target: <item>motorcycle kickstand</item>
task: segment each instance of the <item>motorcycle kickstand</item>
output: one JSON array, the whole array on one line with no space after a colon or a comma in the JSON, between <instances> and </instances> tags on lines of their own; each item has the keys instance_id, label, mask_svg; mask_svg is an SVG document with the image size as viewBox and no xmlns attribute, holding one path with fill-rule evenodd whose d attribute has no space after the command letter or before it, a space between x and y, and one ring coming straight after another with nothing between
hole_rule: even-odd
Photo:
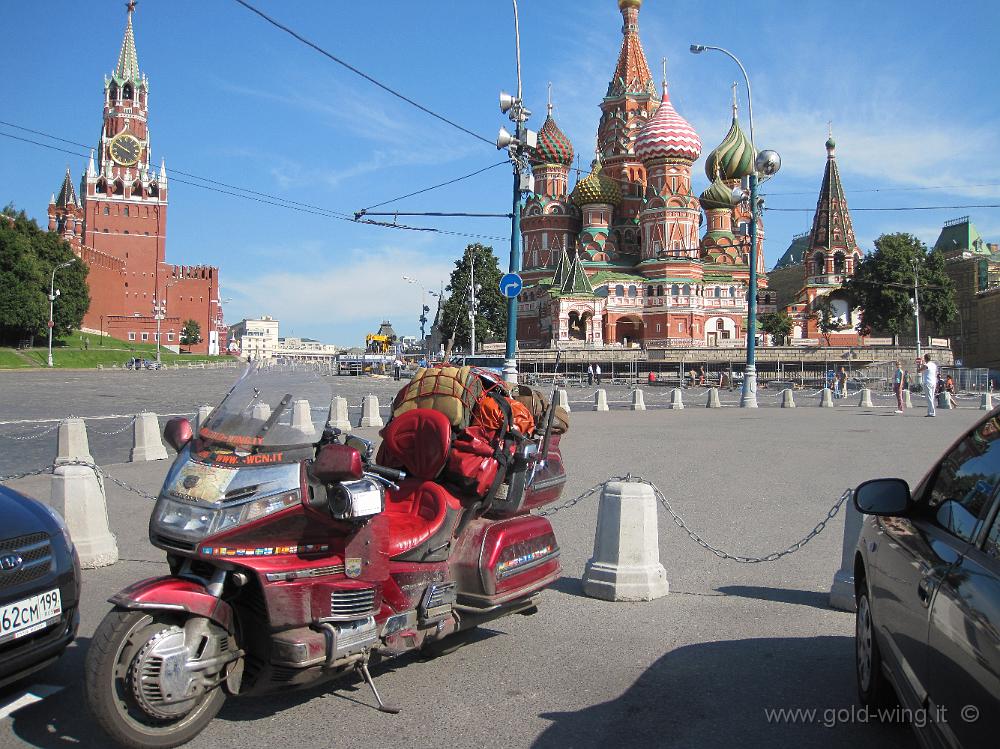
<instances>
[{"instance_id":1,"label":"motorcycle kickstand","mask_svg":"<svg viewBox=\"0 0 1000 749\"><path fill-rule=\"evenodd\" d=\"M385 713L392 714L397 714L401 712L400 708L384 703L376 687L365 662L361 662L356 667L363 677L366 683L370 686L378 703L378 710Z\"/></svg>"}]
</instances>

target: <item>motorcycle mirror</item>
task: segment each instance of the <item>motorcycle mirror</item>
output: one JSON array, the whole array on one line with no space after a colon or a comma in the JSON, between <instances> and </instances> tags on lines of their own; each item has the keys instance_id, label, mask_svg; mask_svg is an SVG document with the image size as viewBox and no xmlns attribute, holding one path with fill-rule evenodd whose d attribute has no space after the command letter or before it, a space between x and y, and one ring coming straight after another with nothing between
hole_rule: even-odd
<instances>
[{"instance_id":1,"label":"motorcycle mirror","mask_svg":"<svg viewBox=\"0 0 1000 749\"><path fill-rule=\"evenodd\" d=\"M373 442L352 434L347 436L344 441L346 445L358 451L364 461L370 460L374 452L374 446Z\"/></svg>"},{"instance_id":2,"label":"motorcycle mirror","mask_svg":"<svg viewBox=\"0 0 1000 749\"><path fill-rule=\"evenodd\" d=\"M311 474L319 481L324 484L330 484L344 481L361 479L363 475L363 466L361 454L354 447L334 443L322 446L319 451L310 469Z\"/></svg>"},{"instance_id":3,"label":"motorcycle mirror","mask_svg":"<svg viewBox=\"0 0 1000 749\"><path fill-rule=\"evenodd\" d=\"M184 417L176 417L169 420L165 425L163 435L165 440L178 454L184 447L194 436L193 428L190 421Z\"/></svg>"}]
</instances>

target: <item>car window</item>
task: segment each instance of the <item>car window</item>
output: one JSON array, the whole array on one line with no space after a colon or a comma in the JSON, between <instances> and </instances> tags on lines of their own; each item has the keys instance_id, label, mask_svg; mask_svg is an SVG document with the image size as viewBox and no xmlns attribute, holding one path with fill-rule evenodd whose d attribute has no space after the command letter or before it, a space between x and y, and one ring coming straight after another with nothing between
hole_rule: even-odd
<instances>
[{"instance_id":1,"label":"car window","mask_svg":"<svg viewBox=\"0 0 1000 749\"><path fill-rule=\"evenodd\" d=\"M995 559L1000 560L1000 512L995 517L990 531L987 537L983 548L985 553Z\"/></svg>"},{"instance_id":2,"label":"car window","mask_svg":"<svg viewBox=\"0 0 1000 749\"><path fill-rule=\"evenodd\" d=\"M1000 418L995 417L984 422L967 434L941 462L927 493L925 511L932 521L963 540L971 541L980 529L995 490L1000 483Z\"/></svg>"}]
</instances>

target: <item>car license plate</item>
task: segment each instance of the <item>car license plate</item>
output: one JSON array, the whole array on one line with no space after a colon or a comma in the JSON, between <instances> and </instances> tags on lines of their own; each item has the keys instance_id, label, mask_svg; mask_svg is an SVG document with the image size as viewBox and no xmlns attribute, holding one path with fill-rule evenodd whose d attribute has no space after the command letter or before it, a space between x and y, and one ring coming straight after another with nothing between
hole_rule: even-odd
<instances>
[{"instance_id":1,"label":"car license plate","mask_svg":"<svg viewBox=\"0 0 1000 749\"><path fill-rule=\"evenodd\" d=\"M44 628L54 620L59 618L62 614L60 592L57 588L49 591L29 597L20 601L0 607L0 643L25 636Z\"/></svg>"}]
</instances>

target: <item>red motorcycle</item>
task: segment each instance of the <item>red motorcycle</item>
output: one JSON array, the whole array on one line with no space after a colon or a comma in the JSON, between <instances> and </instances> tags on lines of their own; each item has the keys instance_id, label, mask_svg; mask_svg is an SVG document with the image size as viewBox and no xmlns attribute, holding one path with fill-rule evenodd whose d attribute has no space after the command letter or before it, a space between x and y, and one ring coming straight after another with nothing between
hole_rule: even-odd
<instances>
[{"instance_id":1,"label":"red motorcycle","mask_svg":"<svg viewBox=\"0 0 1000 749\"><path fill-rule=\"evenodd\" d=\"M382 701L367 667L372 659L421 648L500 616L535 613L536 594L560 576L559 548L550 523L530 510L558 500L566 479L551 414L530 437L508 428L499 451L481 458L508 457L491 489L458 488L441 478L453 445L452 424L440 411L418 407L396 417L384 428L377 460L371 442L330 429L314 432L309 404L329 403L329 390L318 375L250 368L195 434L187 419L170 420L164 436L178 452L149 520L149 540L167 553L171 575L136 582L109 599L114 606L97 629L87 654L86 688L89 705L103 728L121 744L134 747L173 747L191 740L216 716L227 696L251 695L303 686L355 672L371 686L380 711L399 712Z\"/></svg>"}]
</instances>

